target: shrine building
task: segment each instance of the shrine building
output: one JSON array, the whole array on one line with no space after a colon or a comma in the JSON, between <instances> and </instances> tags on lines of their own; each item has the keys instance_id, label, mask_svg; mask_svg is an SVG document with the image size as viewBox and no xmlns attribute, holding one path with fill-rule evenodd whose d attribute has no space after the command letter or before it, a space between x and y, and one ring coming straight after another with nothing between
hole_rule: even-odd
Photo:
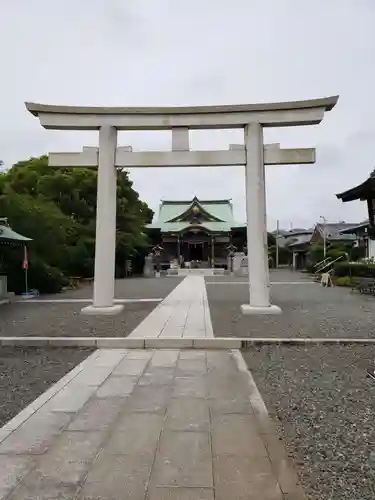
<instances>
[{"instance_id":1,"label":"shrine building","mask_svg":"<svg viewBox=\"0 0 375 500\"><path fill-rule=\"evenodd\" d=\"M180 265L187 262L199 263L199 267L226 267L230 249L240 252L246 251L246 223L238 223L234 218L232 203L230 199L218 200L200 200L196 197L188 201L162 200L159 207L159 212L152 224L147 225L148 233L154 245L162 246L162 262L166 263L176 259Z\"/></svg>"}]
</instances>

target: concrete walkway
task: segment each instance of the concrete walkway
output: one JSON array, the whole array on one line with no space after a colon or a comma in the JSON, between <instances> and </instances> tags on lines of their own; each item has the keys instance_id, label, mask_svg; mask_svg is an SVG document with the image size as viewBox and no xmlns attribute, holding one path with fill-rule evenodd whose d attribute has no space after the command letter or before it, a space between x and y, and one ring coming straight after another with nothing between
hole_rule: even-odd
<instances>
[{"instance_id":1,"label":"concrete walkway","mask_svg":"<svg viewBox=\"0 0 375 500\"><path fill-rule=\"evenodd\" d=\"M0 430L0 500L304 500L304 495L269 418L261 397L239 351L216 348L203 276L188 275L131 334L132 340L171 337L178 349L99 349L47 391ZM210 349L186 349L187 338L210 338Z\"/></svg>"},{"instance_id":2,"label":"concrete walkway","mask_svg":"<svg viewBox=\"0 0 375 500\"><path fill-rule=\"evenodd\" d=\"M179 338L200 338L213 337L213 333L204 278L203 276L195 275L188 275L138 326L128 337L160 338L158 337Z\"/></svg>"},{"instance_id":3,"label":"concrete walkway","mask_svg":"<svg viewBox=\"0 0 375 500\"><path fill-rule=\"evenodd\" d=\"M255 386L251 384L238 362L239 351L139 350L102 350L97 351L29 407L11 421L1 430L0 457L0 498L10 500L121 500L262 500L303 499L293 471L288 467L283 449L270 426Z\"/></svg>"}]
</instances>

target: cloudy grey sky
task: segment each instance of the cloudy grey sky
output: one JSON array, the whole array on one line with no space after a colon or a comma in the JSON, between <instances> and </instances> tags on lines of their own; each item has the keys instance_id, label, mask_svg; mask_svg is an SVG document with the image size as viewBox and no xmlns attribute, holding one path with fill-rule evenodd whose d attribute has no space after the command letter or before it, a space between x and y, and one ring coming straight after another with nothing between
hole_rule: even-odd
<instances>
[{"instance_id":1,"label":"cloudy grey sky","mask_svg":"<svg viewBox=\"0 0 375 500\"><path fill-rule=\"evenodd\" d=\"M268 224L271 230L279 218L281 227L313 225L322 214L329 220L358 221L366 217L364 203L341 204L333 195L364 180L375 165L375 34L375 0L316 0L312 2L297 0L72 0L3 0L0 4L0 50L1 72L0 157L8 167L18 160L52 151L79 151L83 145L97 145L97 133L47 131L23 108L26 100L52 104L133 106L140 105L192 105L246 103L306 99L341 94L338 105L319 126L265 130L265 142L281 142L282 147L317 147L316 165L266 167ZM238 168L155 169L132 171L131 176L142 199L156 209L160 199L207 198L232 198L238 220L244 220L244 171ZM196 149L227 149L229 142L243 142L240 131L196 131L191 134L191 146ZM118 135L120 145L132 144L136 150L161 150L170 148L170 138L167 132L122 133Z\"/></svg>"}]
</instances>

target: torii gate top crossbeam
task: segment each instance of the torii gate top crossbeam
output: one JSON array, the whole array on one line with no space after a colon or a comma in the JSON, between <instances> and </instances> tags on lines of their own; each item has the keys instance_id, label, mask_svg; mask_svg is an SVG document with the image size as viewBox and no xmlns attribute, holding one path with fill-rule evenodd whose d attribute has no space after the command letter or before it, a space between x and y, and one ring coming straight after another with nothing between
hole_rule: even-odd
<instances>
[{"instance_id":1,"label":"torii gate top crossbeam","mask_svg":"<svg viewBox=\"0 0 375 500\"><path fill-rule=\"evenodd\" d=\"M101 126L110 125L120 130L167 130L176 127L186 127L190 129L231 128L240 128L250 123L258 122L267 127L275 127L318 124L323 118L325 111L330 111L337 103L338 95L326 98L276 103L265 103L238 105L175 107L89 107L50 105L26 102L26 108L35 116L39 117L41 125L47 129L88 130L98 130Z\"/></svg>"}]
</instances>

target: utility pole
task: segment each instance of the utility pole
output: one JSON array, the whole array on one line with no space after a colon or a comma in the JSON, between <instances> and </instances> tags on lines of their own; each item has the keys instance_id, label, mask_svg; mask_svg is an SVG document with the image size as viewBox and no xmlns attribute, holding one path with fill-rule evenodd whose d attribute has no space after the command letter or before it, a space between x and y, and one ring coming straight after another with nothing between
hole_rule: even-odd
<instances>
[{"instance_id":1,"label":"utility pole","mask_svg":"<svg viewBox=\"0 0 375 500\"><path fill-rule=\"evenodd\" d=\"M276 237L276 268L279 268L279 220L277 220Z\"/></svg>"},{"instance_id":2,"label":"utility pole","mask_svg":"<svg viewBox=\"0 0 375 500\"><path fill-rule=\"evenodd\" d=\"M324 224L323 225L323 244L324 260L326 257L326 218L324 216L320 216L320 219L322 219Z\"/></svg>"}]
</instances>

